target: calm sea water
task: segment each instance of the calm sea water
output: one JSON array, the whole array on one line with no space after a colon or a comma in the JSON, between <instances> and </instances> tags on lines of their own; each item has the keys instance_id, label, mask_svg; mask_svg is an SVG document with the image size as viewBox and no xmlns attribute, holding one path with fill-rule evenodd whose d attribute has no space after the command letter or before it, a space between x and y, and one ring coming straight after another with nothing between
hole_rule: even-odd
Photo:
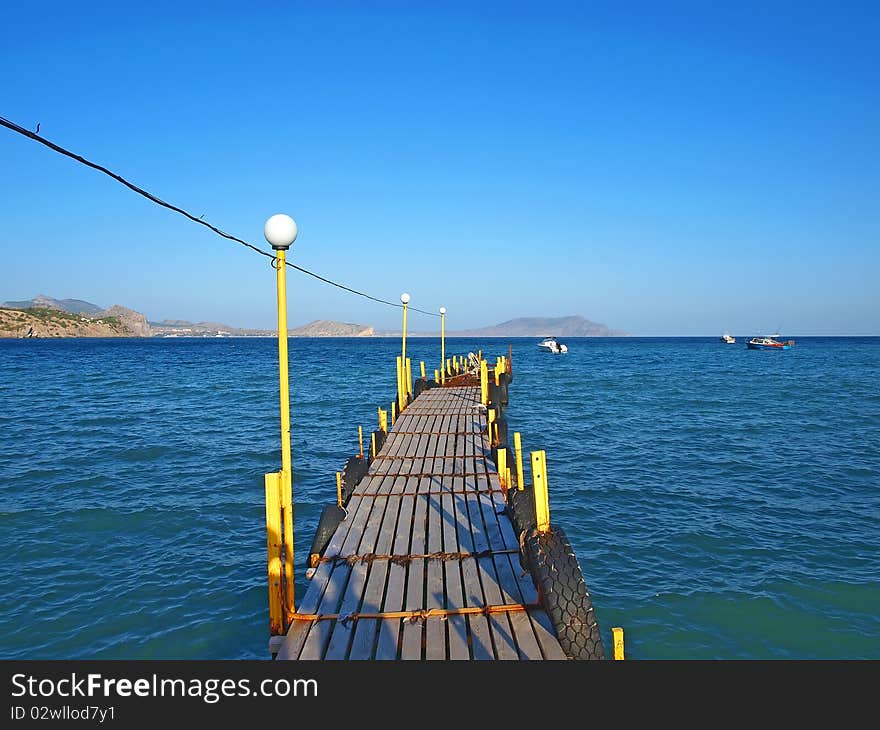
<instances>
[{"instance_id":1,"label":"calm sea water","mask_svg":"<svg viewBox=\"0 0 880 730\"><path fill-rule=\"evenodd\" d=\"M880 338L842 339L801 338L789 352L756 352L706 339L571 339L566 357L539 353L533 340L513 340L515 375L508 418L528 449L547 449L552 519L566 529L583 566L607 643L612 626L623 625L631 658L880 658ZM277 350L274 341L261 339L159 340L0 340L0 658L267 658L263 473L278 468ZM335 497L334 473L357 448L357 425L374 428L376 405L391 402L397 340L297 340L291 340L297 563L300 571L321 507ZM448 352L506 352L508 340L451 340ZM414 360L439 361L438 340L410 340Z\"/></svg>"}]
</instances>

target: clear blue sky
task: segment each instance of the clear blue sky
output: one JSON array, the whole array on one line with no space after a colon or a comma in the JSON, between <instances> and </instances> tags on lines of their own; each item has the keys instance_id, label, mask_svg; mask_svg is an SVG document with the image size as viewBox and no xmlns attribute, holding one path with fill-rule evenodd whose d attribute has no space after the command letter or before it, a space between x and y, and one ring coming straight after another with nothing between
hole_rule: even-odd
<instances>
[{"instance_id":1,"label":"clear blue sky","mask_svg":"<svg viewBox=\"0 0 880 730\"><path fill-rule=\"evenodd\" d=\"M0 29L0 114L112 168L155 193L261 246L263 220L274 212L288 212L301 224L294 261L389 299L408 289L421 307L448 306L450 328L486 325L517 316L578 314L639 335L747 334L781 328L786 334L880 334L880 12L878 3L641 3L333 2L6 3ZM273 326L273 274L262 258L136 196L109 179L0 128L0 301L42 294L129 305L155 319L218 320L241 326ZM292 274L291 325L323 317L393 328L400 314ZM411 326L429 329L437 322L418 316Z\"/></svg>"}]
</instances>

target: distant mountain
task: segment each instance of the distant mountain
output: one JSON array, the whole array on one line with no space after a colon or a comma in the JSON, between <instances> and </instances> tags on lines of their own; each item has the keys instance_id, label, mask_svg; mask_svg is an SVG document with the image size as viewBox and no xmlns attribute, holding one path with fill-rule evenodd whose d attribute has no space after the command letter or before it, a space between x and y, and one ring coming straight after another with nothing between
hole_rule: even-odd
<instances>
[{"instance_id":1,"label":"distant mountain","mask_svg":"<svg viewBox=\"0 0 880 730\"><path fill-rule=\"evenodd\" d=\"M450 332L449 336L484 337L534 337L539 338L548 336L569 337L594 337L629 336L626 332L610 329L606 325L594 322L578 315L560 317L526 317L513 319L496 325L476 329Z\"/></svg>"},{"instance_id":2,"label":"distant mountain","mask_svg":"<svg viewBox=\"0 0 880 730\"><path fill-rule=\"evenodd\" d=\"M104 311L104 308L92 303L86 301L75 299L64 299L60 300L44 295L38 295L31 300L3 302L0 306L13 309L44 308L60 310L71 313L93 315Z\"/></svg>"},{"instance_id":3,"label":"distant mountain","mask_svg":"<svg viewBox=\"0 0 880 730\"><path fill-rule=\"evenodd\" d=\"M75 299L57 299L44 295L39 295L30 300L3 302L0 307L9 310L45 310L33 314L38 320L27 320L28 328L35 324L34 331L43 336L126 336L151 337L276 336L276 329L245 329L214 322L193 322L177 319L167 319L160 322L150 322L143 314L119 305L106 309L87 301ZM527 337L542 338L547 336L574 337L629 336L625 332L614 330L579 315L561 317L524 317L481 328L448 332L448 336L487 337ZM289 337L378 337L400 336L400 332L375 331L374 327L368 325L324 320L316 320L300 327L289 329ZM6 314L0 336L15 336L26 322L18 315ZM437 330L430 332L409 331L408 335L414 337L437 337ZM112 333L106 328L107 321L112 323ZM46 322L51 320L54 324L47 329ZM78 316L74 317L57 316L65 314Z\"/></svg>"},{"instance_id":4,"label":"distant mountain","mask_svg":"<svg viewBox=\"0 0 880 730\"><path fill-rule=\"evenodd\" d=\"M296 337L369 337L375 334L373 327L365 325L322 320L316 320L298 328L289 330L289 336Z\"/></svg>"}]
</instances>

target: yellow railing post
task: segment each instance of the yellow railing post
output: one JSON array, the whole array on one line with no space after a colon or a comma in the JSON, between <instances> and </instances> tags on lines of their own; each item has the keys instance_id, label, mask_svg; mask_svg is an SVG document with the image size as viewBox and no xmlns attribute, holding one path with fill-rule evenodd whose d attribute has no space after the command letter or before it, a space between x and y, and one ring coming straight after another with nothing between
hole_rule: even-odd
<instances>
[{"instance_id":1,"label":"yellow railing post","mask_svg":"<svg viewBox=\"0 0 880 730\"><path fill-rule=\"evenodd\" d=\"M426 370L425 363L424 361L420 361L420 368L421 378L422 380L426 380Z\"/></svg>"},{"instance_id":2,"label":"yellow railing post","mask_svg":"<svg viewBox=\"0 0 880 730\"><path fill-rule=\"evenodd\" d=\"M521 491L524 489L523 460L521 438L521 434L518 432L514 432L514 441L517 483L517 489Z\"/></svg>"},{"instance_id":3,"label":"yellow railing post","mask_svg":"<svg viewBox=\"0 0 880 730\"><path fill-rule=\"evenodd\" d=\"M376 455L376 441L375 432L371 432L371 459L375 459Z\"/></svg>"},{"instance_id":4,"label":"yellow railing post","mask_svg":"<svg viewBox=\"0 0 880 730\"><path fill-rule=\"evenodd\" d=\"M364 453L363 434L362 426L358 426L359 450L359 455L362 460L364 457Z\"/></svg>"},{"instance_id":5,"label":"yellow railing post","mask_svg":"<svg viewBox=\"0 0 880 730\"><path fill-rule=\"evenodd\" d=\"M442 377L441 384L445 384L446 376L444 366L446 361L445 352L445 325L446 307L441 306L439 310L441 318L441 363Z\"/></svg>"},{"instance_id":6,"label":"yellow railing post","mask_svg":"<svg viewBox=\"0 0 880 730\"><path fill-rule=\"evenodd\" d=\"M397 415L397 403L392 401L391 406L391 421L392 427L396 421Z\"/></svg>"},{"instance_id":7,"label":"yellow railing post","mask_svg":"<svg viewBox=\"0 0 880 730\"><path fill-rule=\"evenodd\" d=\"M547 532L550 527L549 502L546 467L546 455L544 450L531 452L532 481L536 514L536 531L541 532Z\"/></svg>"},{"instance_id":8,"label":"yellow railing post","mask_svg":"<svg viewBox=\"0 0 880 730\"><path fill-rule=\"evenodd\" d=\"M380 431L387 433L388 431L388 420L387 416L388 412L382 408L378 408L378 427Z\"/></svg>"},{"instance_id":9,"label":"yellow railing post","mask_svg":"<svg viewBox=\"0 0 880 730\"><path fill-rule=\"evenodd\" d=\"M488 406L488 378L486 361L480 360L480 367L481 391L481 404Z\"/></svg>"},{"instance_id":10,"label":"yellow railing post","mask_svg":"<svg viewBox=\"0 0 880 730\"><path fill-rule=\"evenodd\" d=\"M341 472L336 471L336 476L337 504L340 508L343 506L342 487L342 476Z\"/></svg>"},{"instance_id":11,"label":"yellow railing post","mask_svg":"<svg viewBox=\"0 0 880 730\"><path fill-rule=\"evenodd\" d=\"M284 632L282 613L282 554L283 548L281 530L280 485L280 472L265 473L264 481L265 485L268 570L268 592L269 598L270 632L271 636L281 636Z\"/></svg>"},{"instance_id":12,"label":"yellow railing post","mask_svg":"<svg viewBox=\"0 0 880 730\"><path fill-rule=\"evenodd\" d=\"M613 660L625 660L624 647L624 632L623 628L617 627L612 627L613 645Z\"/></svg>"},{"instance_id":13,"label":"yellow railing post","mask_svg":"<svg viewBox=\"0 0 880 730\"><path fill-rule=\"evenodd\" d=\"M440 373L438 369L435 369L434 373L435 375L435 383L436 383L440 384L441 382Z\"/></svg>"},{"instance_id":14,"label":"yellow railing post","mask_svg":"<svg viewBox=\"0 0 880 730\"><path fill-rule=\"evenodd\" d=\"M405 380L406 390L404 402L404 407L408 404L413 392L412 387L412 374L411 359L407 357L405 360L406 369L405 376Z\"/></svg>"},{"instance_id":15,"label":"yellow railing post","mask_svg":"<svg viewBox=\"0 0 880 730\"><path fill-rule=\"evenodd\" d=\"M508 471L507 466L507 448L499 448L497 452L497 469L500 479L502 485L505 489L509 487L509 485L506 481Z\"/></svg>"},{"instance_id":16,"label":"yellow railing post","mask_svg":"<svg viewBox=\"0 0 880 730\"><path fill-rule=\"evenodd\" d=\"M286 285L286 253L297 237L297 227L293 219L285 215L273 215L266 222L264 229L265 237L275 251L273 266L276 271L279 373L279 387L282 467L278 481L281 526L278 532L282 549L283 579L280 583L283 594L283 628L288 626L295 611L294 576L294 545L293 522L291 438L289 392L287 304Z\"/></svg>"}]
</instances>

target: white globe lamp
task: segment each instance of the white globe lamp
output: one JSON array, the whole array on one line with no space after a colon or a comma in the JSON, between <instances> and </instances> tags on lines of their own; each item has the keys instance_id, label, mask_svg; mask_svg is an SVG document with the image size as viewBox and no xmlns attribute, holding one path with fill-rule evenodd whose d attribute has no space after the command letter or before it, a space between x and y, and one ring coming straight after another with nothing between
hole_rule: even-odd
<instances>
[{"instance_id":1,"label":"white globe lamp","mask_svg":"<svg viewBox=\"0 0 880 730\"><path fill-rule=\"evenodd\" d=\"M266 239L272 246L276 250L287 250L293 243L297 237L298 233L297 223L290 216L283 214L277 214L271 216L266 222L264 228L264 234Z\"/></svg>"}]
</instances>

